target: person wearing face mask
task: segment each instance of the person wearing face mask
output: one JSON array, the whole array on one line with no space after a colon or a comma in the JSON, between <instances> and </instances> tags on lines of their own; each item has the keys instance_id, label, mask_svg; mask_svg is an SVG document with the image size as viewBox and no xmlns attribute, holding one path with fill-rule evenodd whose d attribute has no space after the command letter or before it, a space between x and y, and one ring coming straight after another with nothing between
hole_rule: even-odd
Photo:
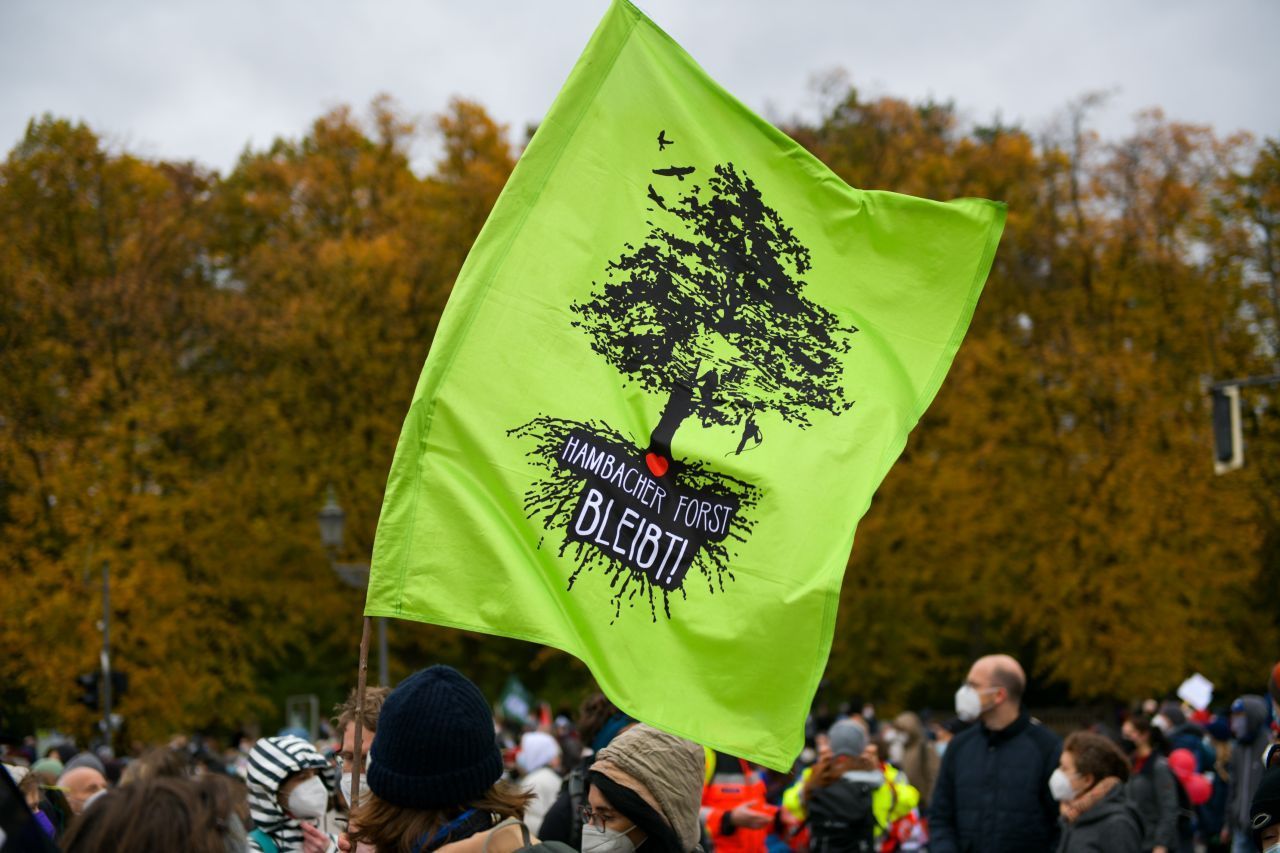
<instances>
[{"instance_id":1,"label":"person wearing face mask","mask_svg":"<svg viewBox=\"0 0 1280 853\"><path fill-rule=\"evenodd\" d=\"M1185 840L1178 833L1178 821L1180 810L1176 780L1162 752L1166 745L1161 732L1145 714L1136 714L1122 724L1122 734L1125 748L1132 756L1133 772L1127 787L1129 797L1141 814L1144 827L1143 850L1153 853L1190 853L1191 847L1190 828L1188 824Z\"/></svg>"},{"instance_id":2,"label":"person wearing face mask","mask_svg":"<svg viewBox=\"0 0 1280 853\"><path fill-rule=\"evenodd\" d=\"M247 772L250 812L255 828L250 834L248 850L263 853L278 851L304 851L308 853L331 853L337 850L336 837L318 831L314 824L326 814L331 795L323 780L322 772L328 768L328 762L310 743L299 737L287 735L258 739L248 757Z\"/></svg>"},{"instance_id":3,"label":"person wearing face mask","mask_svg":"<svg viewBox=\"0 0 1280 853\"><path fill-rule=\"evenodd\" d=\"M582 853L634 853L638 848L650 853L688 853L701 849L699 817L705 766L705 750L689 741L641 724L626 730L600 751L588 774L588 806L583 809Z\"/></svg>"},{"instance_id":4,"label":"person wearing face mask","mask_svg":"<svg viewBox=\"0 0 1280 853\"><path fill-rule=\"evenodd\" d=\"M577 728L585 748L577 766L570 768L566 775L558 796L545 814L538 835L545 841L559 841L576 850L581 849L581 810L586 804L587 787L585 779L596 754L620 734L636 724L635 720L620 710L602 693L596 692L586 697L579 710Z\"/></svg>"},{"instance_id":5,"label":"person wearing face mask","mask_svg":"<svg viewBox=\"0 0 1280 853\"><path fill-rule=\"evenodd\" d=\"M343 732L338 764L338 788L337 805L340 812L349 813L356 751L355 737L356 719L360 712L357 690L353 688L344 703L336 707L333 723L337 730ZM383 704L392 690L388 687L366 687L361 727L361 768L367 768L369 752L377 730L378 720ZM363 771L360 782L360 790L368 790Z\"/></svg>"},{"instance_id":6,"label":"person wearing face mask","mask_svg":"<svg viewBox=\"0 0 1280 853\"><path fill-rule=\"evenodd\" d=\"M1252 799L1250 809L1250 821L1255 849L1261 853L1280 853L1280 766L1274 766L1266 770Z\"/></svg>"},{"instance_id":7,"label":"person wearing face mask","mask_svg":"<svg viewBox=\"0 0 1280 853\"><path fill-rule=\"evenodd\" d=\"M1048 779L1058 765L1062 741L1020 707L1026 679L1019 662L1004 654L977 659L956 696L957 717L979 723L955 736L943 756L939 775L933 792L929 818L931 853L1042 853L1055 847L1058 833L1058 808L1047 788Z\"/></svg>"},{"instance_id":8,"label":"person wearing face mask","mask_svg":"<svg viewBox=\"0 0 1280 853\"><path fill-rule=\"evenodd\" d=\"M1262 757L1267 745L1266 728L1268 713L1267 703L1260 695L1247 694L1237 698L1230 707L1230 726L1232 738L1228 771L1229 777L1226 816L1226 825L1222 828L1221 838L1223 842L1231 841L1233 853L1247 853L1253 845L1253 830L1250 812L1250 802L1260 783L1263 772Z\"/></svg>"},{"instance_id":9,"label":"person wearing face mask","mask_svg":"<svg viewBox=\"0 0 1280 853\"><path fill-rule=\"evenodd\" d=\"M1137 809L1127 796L1124 783L1130 776L1129 763L1119 749L1106 737L1090 732L1075 732L1066 739L1057 769L1051 774L1048 785L1050 793L1059 804L1062 830L1057 853L1138 853L1142 848L1142 821Z\"/></svg>"}]
</instances>

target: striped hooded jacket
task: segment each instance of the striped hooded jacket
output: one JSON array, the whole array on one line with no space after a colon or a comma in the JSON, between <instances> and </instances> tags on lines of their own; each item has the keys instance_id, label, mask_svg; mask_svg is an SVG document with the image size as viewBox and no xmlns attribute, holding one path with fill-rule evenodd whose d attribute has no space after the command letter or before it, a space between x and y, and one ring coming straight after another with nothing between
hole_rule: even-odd
<instances>
[{"instance_id":1,"label":"striped hooded jacket","mask_svg":"<svg viewBox=\"0 0 1280 853\"><path fill-rule=\"evenodd\" d=\"M290 775L311 768L320 769L322 778L328 779L328 762L310 743L301 738L292 735L259 739L248 756L246 777L251 816L257 829L268 835L278 851L299 851L303 849L304 836L300 824L279 805L278 796L281 787ZM262 851L263 847L250 835L249 851ZM336 839L331 838L330 850L336 850ZM326 780L327 788L333 786Z\"/></svg>"}]
</instances>

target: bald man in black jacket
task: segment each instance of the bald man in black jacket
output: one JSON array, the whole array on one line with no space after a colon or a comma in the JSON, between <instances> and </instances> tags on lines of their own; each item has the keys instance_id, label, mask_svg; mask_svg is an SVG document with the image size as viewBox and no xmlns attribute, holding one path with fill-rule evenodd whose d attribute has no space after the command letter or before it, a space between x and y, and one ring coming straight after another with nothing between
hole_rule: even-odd
<instances>
[{"instance_id":1,"label":"bald man in black jacket","mask_svg":"<svg viewBox=\"0 0 1280 853\"><path fill-rule=\"evenodd\" d=\"M1061 741L1057 736L1027 714L1020 706L1026 680L1019 663L1008 655L992 655L975 661L957 697L957 714L981 721L953 738L944 755L930 810L930 853L1041 853L1055 849L1058 831L1058 809L1047 784L1060 759Z\"/></svg>"}]
</instances>

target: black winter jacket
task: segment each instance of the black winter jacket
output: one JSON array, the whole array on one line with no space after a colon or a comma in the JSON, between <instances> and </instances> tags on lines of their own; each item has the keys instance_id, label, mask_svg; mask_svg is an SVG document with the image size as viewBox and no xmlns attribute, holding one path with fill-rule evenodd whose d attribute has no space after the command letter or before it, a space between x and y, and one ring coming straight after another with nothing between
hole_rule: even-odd
<instances>
[{"instance_id":1,"label":"black winter jacket","mask_svg":"<svg viewBox=\"0 0 1280 853\"><path fill-rule=\"evenodd\" d=\"M1131 777L1127 784L1129 798L1139 811L1144 829L1142 850L1149 851L1158 846L1163 846L1173 851L1179 848L1177 829L1179 807L1176 789L1177 782L1165 758L1157 753L1151 753L1144 765L1142 771Z\"/></svg>"},{"instance_id":2,"label":"black winter jacket","mask_svg":"<svg viewBox=\"0 0 1280 853\"><path fill-rule=\"evenodd\" d=\"M1058 833L1058 808L1048 789L1048 779L1058 764L1062 744L1058 737L1023 711L1013 724L997 732L980 725L974 726L956 736L945 751L930 810L930 853L1041 853L1055 849Z\"/></svg>"},{"instance_id":3,"label":"black winter jacket","mask_svg":"<svg viewBox=\"0 0 1280 853\"><path fill-rule=\"evenodd\" d=\"M1063 822L1061 840L1057 849L1058 853L1139 853L1142 849L1142 824L1136 807L1129 801L1124 786L1118 786L1105 797L1073 822Z\"/></svg>"}]
</instances>

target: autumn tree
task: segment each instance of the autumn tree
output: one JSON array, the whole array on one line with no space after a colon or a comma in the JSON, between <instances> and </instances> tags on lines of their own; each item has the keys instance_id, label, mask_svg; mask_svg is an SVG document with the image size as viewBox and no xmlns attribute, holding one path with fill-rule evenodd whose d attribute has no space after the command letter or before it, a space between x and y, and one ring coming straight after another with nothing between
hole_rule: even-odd
<instances>
[{"instance_id":1,"label":"autumn tree","mask_svg":"<svg viewBox=\"0 0 1280 853\"><path fill-rule=\"evenodd\" d=\"M1079 700L1128 698L1168 690L1197 667L1223 683L1242 683L1254 661L1222 626L1224 618L1252 637L1274 636L1275 624L1246 607L1265 562L1259 499L1248 482L1263 466L1236 480L1213 478L1208 462L1209 421L1200 378L1246 361L1259 341L1241 312L1242 261L1213 230L1224 222L1218 184L1236 161L1242 142L1148 115L1131 138L1106 145L1087 129L1087 102L1063 124L1063 133L1037 141L1021 130L997 126L961 133L954 119L929 103L912 111L899 101L863 102L852 92L821 125L798 134L849 179L941 198L980 194L1010 202L1005 237L971 330L942 389L862 524L845 585L830 674L863 694L941 702L975 655L1013 649L1033 664L1033 675ZM1200 254L1206 244L1224 248L1224 259L1207 265ZM885 165L896 186L866 169L871 162Z\"/></svg>"},{"instance_id":2,"label":"autumn tree","mask_svg":"<svg viewBox=\"0 0 1280 853\"><path fill-rule=\"evenodd\" d=\"M0 548L10 611L0 628L6 649L4 678L31 713L58 724L87 724L91 712L74 704L73 674L97 668L99 601L96 579L102 561L112 568L116 668L130 673L130 689L117 706L138 736L157 737L170 725L194 724L222 714L229 721L258 707L252 662L260 658L250 638L227 628L227 619L243 607L253 614L252 591L231 583L221 555L201 549L212 481L204 464L221 440L210 428L206 398L197 391L212 369L209 317L217 298L204 253L207 200L214 178L190 165L150 163L110 151L84 126L46 117L32 123L0 173L0 466Z\"/></svg>"},{"instance_id":3,"label":"autumn tree","mask_svg":"<svg viewBox=\"0 0 1280 853\"><path fill-rule=\"evenodd\" d=\"M271 721L290 692L338 698L351 682L361 600L332 576L314 528L325 485L334 484L349 515L347 560L367 560L386 473L404 412L459 267L515 161L506 130L477 105L460 101L423 126L382 98L365 113L335 109L298 137L246 152L226 177L190 164L149 161L108 147L89 128L56 118L37 119L0 167L0 576L6 588L0 709L7 722L91 732L94 714L76 704L73 676L97 665L98 567L111 562L115 665L131 675L120 705L130 739L154 740L191 727L228 731L254 719ZM1009 222L984 295L949 377L862 523L846 577L828 675L835 689L896 703L944 703L974 655L997 650L1022 654L1037 685L1073 701L1124 700L1167 690L1197 668L1224 688L1254 686L1280 631L1265 602L1280 592L1280 427L1271 393L1253 394L1246 405L1246 468L1214 478L1203 379L1275 373L1280 325L1280 142L1229 136L1146 113L1126 138L1105 141L1089 130L1090 97L1069 109L1059 128L1039 135L997 121L970 127L949 104L866 97L835 89L821 118L789 131L851 185L942 198L980 195L1009 202ZM651 230L618 254L575 317L621 375L669 401L653 441L669 443L682 421L747 428L762 411L794 422L850 404L825 377L824 360L857 337L804 298L808 254L745 174L727 163L687 183L655 183ZM583 667L556 651L406 622L392 625L393 676L433 660L460 663L491 692L513 671L569 703L586 683ZM433 133L440 157L425 175L411 157L422 131Z\"/></svg>"},{"instance_id":4,"label":"autumn tree","mask_svg":"<svg viewBox=\"0 0 1280 853\"><path fill-rule=\"evenodd\" d=\"M576 324L591 336L593 349L626 376L667 398L647 449L670 459L673 435L684 420L695 414L703 425L741 425L744 431L739 453L750 437L761 440L757 420L769 412L804 427L815 410L839 415L853 404L844 397L839 366L854 328L841 323L836 315L804 297L804 276L811 264L809 252L775 210L767 205L755 183L731 164L717 164L704 189L696 184L686 194L672 187L666 200L650 186L656 220L643 243L609 264L608 277L587 301L575 305Z\"/></svg>"},{"instance_id":5,"label":"autumn tree","mask_svg":"<svg viewBox=\"0 0 1280 853\"><path fill-rule=\"evenodd\" d=\"M334 578L317 539L314 520L328 482L337 485L349 517L349 559L367 559L386 471L403 413L457 270L515 160L502 128L475 105L458 102L436 121L443 155L431 175L415 175L408 158L419 129L384 100L363 119L344 109L321 118L306 137L248 152L224 179L189 165L150 162L107 150L89 129L56 119L36 121L0 171L0 557L13 618L0 621L5 647L5 714L88 733L94 713L77 705L73 674L96 668L100 601L96 579L101 561L111 562L114 666L130 674L130 690L117 704L130 737L151 740L187 727L238 728L245 720L274 718L288 693L340 697L352 680L361 601ZM515 660L556 680L566 658L403 624L392 629L396 673L425 659L474 660L477 679L497 686Z\"/></svg>"}]
</instances>

